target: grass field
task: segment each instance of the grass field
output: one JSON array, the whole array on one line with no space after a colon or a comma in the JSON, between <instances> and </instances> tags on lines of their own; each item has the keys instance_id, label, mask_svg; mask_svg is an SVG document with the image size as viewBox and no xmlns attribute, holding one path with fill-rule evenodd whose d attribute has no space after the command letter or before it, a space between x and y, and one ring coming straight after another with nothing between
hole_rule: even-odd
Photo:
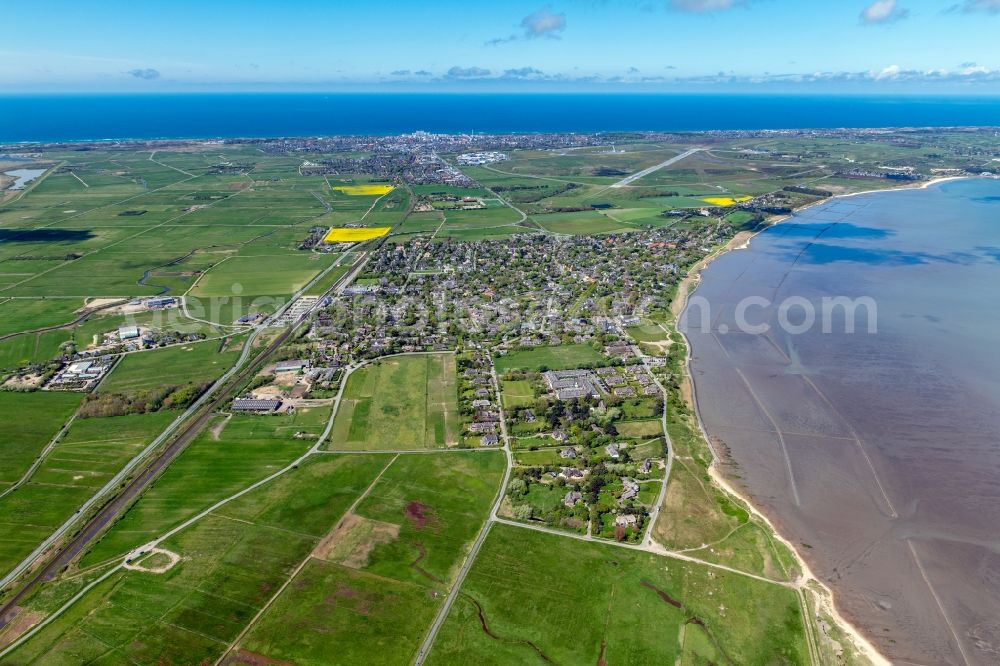
<instances>
[{"instance_id":1,"label":"grass field","mask_svg":"<svg viewBox=\"0 0 1000 666\"><path fill-rule=\"evenodd\" d=\"M25 484L0 499L0 574L4 574L25 557L57 527L73 515L74 511L103 487L122 467L126 462L142 450L175 417L175 413L160 413L89 419L77 419Z\"/></svg>"},{"instance_id":2,"label":"grass field","mask_svg":"<svg viewBox=\"0 0 1000 666\"><path fill-rule=\"evenodd\" d=\"M386 358L355 371L349 378L331 435L330 448L337 450L384 450L427 449L456 445L460 426L457 409L456 370L455 357L450 354L424 354Z\"/></svg>"},{"instance_id":3,"label":"grass field","mask_svg":"<svg viewBox=\"0 0 1000 666\"><path fill-rule=\"evenodd\" d=\"M514 381L501 381L501 388L504 407L510 409L521 407L532 404L534 400L534 391L530 382L526 380L516 380Z\"/></svg>"},{"instance_id":4,"label":"grass field","mask_svg":"<svg viewBox=\"0 0 1000 666\"><path fill-rule=\"evenodd\" d=\"M244 650L233 664L286 663L321 666L332 663L399 664L409 664L427 627L433 619L438 604L423 587L369 574L315 558L309 562L294 580L295 591L281 596L243 643ZM281 661L259 662L260 656ZM330 662L331 655L335 655L336 662Z\"/></svg>"},{"instance_id":5,"label":"grass field","mask_svg":"<svg viewBox=\"0 0 1000 666\"><path fill-rule=\"evenodd\" d=\"M192 287L190 294L199 298L260 295L291 294L302 288L321 271L331 264L335 255L311 255L237 256L223 261L210 270Z\"/></svg>"},{"instance_id":6,"label":"grass field","mask_svg":"<svg viewBox=\"0 0 1000 666\"><path fill-rule=\"evenodd\" d=\"M581 235L587 235L625 231L634 231L636 227L615 220L595 211L586 211L577 213L556 213L532 216L532 220L537 223L543 228L554 233Z\"/></svg>"},{"instance_id":7,"label":"grass field","mask_svg":"<svg viewBox=\"0 0 1000 666\"><path fill-rule=\"evenodd\" d=\"M14 653L12 663L76 663L102 657L104 663L209 663L221 655L227 646L264 605L384 467L391 457L377 456L317 456L293 472L224 507L164 543L162 547L183 557L179 564L164 573L128 572L118 574L91 592L71 611Z\"/></svg>"},{"instance_id":8,"label":"grass field","mask_svg":"<svg viewBox=\"0 0 1000 666\"><path fill-rule=\"evenodd\" d=\"M560 450L564 447L557 447L553 448L545 448L532 451L528 450L518 449L515 455L516 464L525 466L536 465L542 466L547 465L558 465L566 461L559 456ZM533 484L530 489L530 492L545 491L551 488L549 486L541 484ZM554 488L557 502L561 502L565 495L562 488ZM545 444L551 445L555 440L549 439Z\"/></svg>"},{"instance_id":9,"label":"grass field","mask_svg":"<svg viewBox=\"0 0 1000 666\"><path fill-rule=\"evenodd\" d=\"M82 300L70 299L11 299L0 303L0 336L16 332L63 324L72 321L75 317L75 311L83 306Z\"/></svg>"},{"instance_id":10,"label":"grass field","mask_svg":"<svg viewBox=\"0 0 1000 666\"><path fill-rule=\"evenodd\" d=\"M329 663L331 653L342 663L408 664L450 585L463 553L485 519L503 471L503 456L497 452L471 452L454 454L402 455L389 467L358 508L346 531L337 533L330 549L309 563L249 634L242 646L250 653L300 665ZM339 547L364 525L379 525L381 537L375 538L370 530L350 541L347 549ZM288 626L309 626L309 631L288 632Z\"/></svg>"},{"instance_id":11,"label":"grass field","mask_svg":"<svg viewBox=\"0 0 1000 666\"><path fill-rule=\"evenodd\" d=\"M342 278L351 268L346 265L342 265L334 268L329 272L320 280L319 280L305 292L305 295L316 296L320 296L333 287L336 282Z\"/></svg>"},{"instance_id":12,"label":"grass field","mask_svg":"<svg viewBox=\"0 0 1000 666\"><path fill-rule=\"evenodd\" d=\"M72 334L65 329L45 332L20 335L0 342L0 369L14 369L30 363L43 363L52 359L59 355L61 345L69 341Z\"/></svg>"},{"instance_id":13,"label":"grass field","mask_svg":"<svg viewBox=\"0 0 1000 666\"><path fill-rule=\"evenodd\" d=\"M78 393L38 392L26 393L0 392L0 422L3 426L0 430L0 491L20 478L45 446L79 406L83 396Z\"/></svg>"},{"instance_id":14,"label":"grass field","mask_svg":"<svg viewBox=\"0 0 1000 666\"><path fill-rule=\"evenodd\" d=\"M451 584L462 556L484 520L496 493L505 463L498 451L432 455L319 455L274 481L222 507L161 545L182 559L165 573L127 572L117 574L87 594L74 608L16 651L8 663L61 663L79 659L146 663L154 654L161 663L201 663L216 660L300 564L304 566L239 645L232 663L259 663L255 659L287 659L299 664L327 664L332 653L348 664L367 654L366 663L408 663ZM364 559L338 557L335 543L322 537L337 534L345 509L371 485L370 491L353 516L362 521L395 526L395 538L367 545ZM68 580L49 587L28 602L29 609L52 608L54 599L65 598L78 587Z\"/></svg>"},{"instance_id":15,"label":"grass field","mask_svg":"<svg viewBox=\"0 0 1000 666\"><path fill-rule=\"evenodd\" d=\"M494 525L434 645L428 664L570 663L575 664L694 664L717 663L748 664L809 663L802 616L796 593L790 589L698 565L601 544L586 543L511 526Z\"/></svg>"},{"instance_id":16,"label":"grass field","mask_svg":"<svg viewBox=\"0 0 1000 666\"><path fill-rule=\"evenodd\" d=\"M139 391L157 387L214 381L231 367L241 354L239 350L220 351L220 341L208 341L127 354L101 385L100 392L134 394Z\"/></svg>"},{"instance_id":17,"label":"grass field","mask_svg":"<svg viewBox=\"0 0 1000 666\"><path fill-rule=\"evenodd\" d=\"M98 541L94 542L82 561L86 565L120 555L160 534L215 502L282 468L309 448L309 440L294 438L297 432L317 434L323 429L329 409L297 410L294 416L222 416L193 442Z\"/></svg>"},{"instance_id":18,"label":"grass field","mask_svg":"<svg viewBox=\"0 0 1000 666\"><path fill-rule=\"evenodd\" d=\"M663 427L660 419L646 419L648 420L628 421L619 421L614 424L620 435L633 438L645 438L662 436L663 432Z\"/></svg>"},{"instance_id":19,"label":"grass field","mask_svg":"<svg viewBox=\"0 0 1000 666\"><path fill-rule=\"evenodd\" d=\"M500 374L510 370L566 369L599 365L609 361L606 357L588 344L569 344L557 346L546 346L511 352L494 358L495 367Z\"/></svg>"}]
</instances>

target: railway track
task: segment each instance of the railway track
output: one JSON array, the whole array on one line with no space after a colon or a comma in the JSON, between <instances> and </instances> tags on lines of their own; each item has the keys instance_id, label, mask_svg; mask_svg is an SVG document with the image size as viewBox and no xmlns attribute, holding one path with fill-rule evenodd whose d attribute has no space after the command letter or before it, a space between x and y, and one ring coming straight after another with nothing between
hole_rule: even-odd
<instances>
[{"instance_id":1,"label":"railway track","mask_svg":"<svg viewBox=\"0 0 1000 666\"><path fill-rule=\"evenodd\" d=\"M123 489L108 500L72 537L53 553L48 561L31 574L29 578L0 608L0 630L13 619L19 603L41 584L53 579L81 553L91 541L113 522L186 447L201 431L220 407L228 402L236 389L253 376L266 362L269 357L299 330L316 308L314 307L281 333L234 375L186 422L182 424L163 449L136 475L129 480ZM324 297L339 292L354 279L365 264L369 253L362 253L349 271L324 293Z\"/></svg>"},{"instance_id":2,"label":"railway track","mask_svg":"<svg viewBox=\"0 0 1000 666\"><path fill-rule=\"evenodd\" d=\"M61 547L55 546L38 558L50 556L49 560L35 570L16 592L0 606L0 630L16 616L18 603L28 597L39 585L56 577L97 536L120 515L187 446L205 426L219 407L230 399L234 391L253 375L278 348L294 335L323 302L326 297L338 294L355 279L366 264L373 251L378 249L386 240L382 237L360 245L352 251L359 253L350 269L325 291L318 303L275 338L262 352L248 362L245 367L226 380L224 385L189 420L182 424L163 449L135 476L130 479L122 490L113 496L76 532ZM323 278L322 273L299 292L290 303L305 293L310 285ZM412 213L414 206L412 196L402 221ZM253 336L245 343L252 344Z\"/></svg>"}]
</instances>

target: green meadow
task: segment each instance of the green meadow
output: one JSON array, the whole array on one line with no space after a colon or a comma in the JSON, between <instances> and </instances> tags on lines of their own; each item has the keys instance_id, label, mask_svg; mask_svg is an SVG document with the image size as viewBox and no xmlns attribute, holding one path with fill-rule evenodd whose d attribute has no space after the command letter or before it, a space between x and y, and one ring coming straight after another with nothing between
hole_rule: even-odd
<instances>
[{"instance_id":1,"label":"green meadow","mask_svg":"<svg viewBox=\"0 0 1000 666\"><path fill-rule=\"evenodd\" d=\"M82 400L82 395L75 393L45 392L22 393L0 392L0 423L4 424L0 432L0 492L8 485L18 480L48 443L76 410Z\"/></svg>"},{"instance_id":2,"label":"green meadow","mask_svg":"<svg viewBox=\"0 0 1000 666\"><path fill-rule=\"evenodd\" d=\"M213 382L231 367L240 355L239 349L228 345L224 351L219 349L225 345L225 341L215 340L186 344L129 354L125 356L100 386L101 392L132 395L143 390L192 383Z\"/></svg>"},{"instance_id":3,"label":"green meadow","mask_svg":"<svg viewBox=\"0 0 1000 666\"><path fill-rule=\"evenodd\" d=\"M494 357L494 363L497 371L501 374L509 370L569 369L590 366L597 366L607 362L608 358L588 344L583 343L554 346L543 346L510 352L503 355Z\"/></svg>"},{"instance_id":4,"label":"green meadow","mask_svg":"<svg viewBox=\"0 0 1000 666\"><path fill-rule=\"evenodd\" d=\"M440 448L457 444L460 422L457 409L456 362L452 353L396 356L382 359L356 370L349 378L334 424L329 446L335 450L395 450Z\"/></svg>"},{"instance_id":5,"label":"green meadow","mask_svg":"<svg viewBox=\"0 0 1000 666\"><path fill-rule=\"evenodd\" d=\"M434 645L428 664L657 663L799 664L809 662L803 615L795 590L699 565L611 545L589 543L506 525L494 525Z\"/></svg>"},{"instance_id":6,"label":"green meadow","mask_svg":"<svg viewBox=\"0 0 1000 666\"><path fill-rule=\"evenodd\" d=\"M304 432L318 435L325 425L330 410L316 408L308 410L298 410L294 415L254 416L238 415L220 416L181 454L107 531L99 540L93 542L82 560L83 567L121 555L166 531L214 503L279 470L304 453L310 445L310 440L295 437L295 433Z\"/></svg>"},{"instance_id":7,"label":"green meadow","mask_svg":"<svg viewBox=\"0 0 1000 666\"><path fill-rule=\"evenodd\" d=\"M24 484L0 498L0 574L6 573L40 544L50 533L73 515L78 507L91 498L162 430L176 417L175 412L158 413L75 420L68 431L44 458L37 469Z\"/></svg>"},{"instance_id":8,"label":"green meadow","mask_svg":"<svg viewBox=\"0 0 1000 666\"><path fill-rule=\"evenodd\" d=\"M310 561L241 644L250 653L283 662L320 665L329 663L330 654L336 653L344 663L410 664L430 623L451 586L466 549L479 530L495 497L504 466L503 455L494 451L401 455L390 465L357 508L352 527L341 537L351 548L333 548ZM352 541L353 533L368 525L378 525L379 532L367 531ZM287 632L288 626L308 626L311 631Z\"/></svg>"},{"instance_id":9,"label":"green meadow","mask_svg":"<svg viewBox=\"0 0 1000 666\"><path fill-rule=\"evenodd\" d=\"M72 663L95 660L106 663L209 663L223 654L229 645L267 602L385 466L391 456L330 456L316 456L299 468L221 508L164 542L161 547L182 557L179 563L165 572L121 571L88 593L77 605L0 663ZM35 602L41 606L48 604L41 594Z\"/></svg>"}]
</instances>

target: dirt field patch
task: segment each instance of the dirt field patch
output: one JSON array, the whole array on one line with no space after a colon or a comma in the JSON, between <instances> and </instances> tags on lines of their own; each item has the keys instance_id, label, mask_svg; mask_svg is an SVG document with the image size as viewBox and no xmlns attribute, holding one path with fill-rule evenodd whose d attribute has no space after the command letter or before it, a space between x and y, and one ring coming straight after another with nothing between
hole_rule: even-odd
<instances>
[{"instance_id":1,"label":"dirt field patch","mask_svg":"<svg viewBox=\"0 0 1000 666\"><path fill-rule=\"evenodd\" d=\"M351 513L343 519L317 546L313 554L316 558L338 563L351 568L360 569L368 564L370 554L377 545L391 542L398 538L401 525L368 519Z\"/></svg>"},{"instance_id":2,"label":"dirt field patch","mask_svg":"<svg viewBox=\"0 0 1000 666\"><path fill-rule=\"evenodd\" d=\"M220 419L214 424L211 426L210 431L211 436L214 441L219 441L222 432L228 423L231 417L231 414L227 414L224 418Z\"/></svg>"},{"instance_id":3,"label":"dirt field patch","mask_svg":"<svg viewBox=\"0 0 1000 666\"><path fill-rule=\"evenodd\" d=\"M131 570L159 574L164 573L174 567L181 560L181 556L169 550L158 548L153 548L137 562L123 564L124 568Z\"/></svg>"},{"instance_id":4,"label":"dirt field patch","mask_svg":"<svg viewBox=\"0 0 1000 666\"><path fill-rule=\"evenodd\" d=\"M44 618L44 614L20 608L16 609L14 619L7 624L4 631L0 635L0 649L9 645L34 626Z\"/></svg>"}]
</instances>

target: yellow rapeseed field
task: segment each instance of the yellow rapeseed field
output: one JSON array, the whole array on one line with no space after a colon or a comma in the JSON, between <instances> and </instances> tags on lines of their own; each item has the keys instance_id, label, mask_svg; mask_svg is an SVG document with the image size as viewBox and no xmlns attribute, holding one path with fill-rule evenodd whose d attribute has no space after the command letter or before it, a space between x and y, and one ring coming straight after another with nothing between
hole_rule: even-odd
<instances>
[{"instance_id":1,"label":"yellow rapeseed field","mask_svg":"<svg viewBox=\"0 0 1000 666\"><path fill-rule=\"evenodd\" d=\"M750 200L752 196L742 196L738 197L707 197L702 200L716 206L731 206L738 203Z\"/></svg>"},{"instance_id":2,"label":"yellow rapeseed field","mask_svg":"<svg viewBox=\"0 0 1000 666\"><path fill-rule=\"evenodd\" d=\"M334 190L350 196L382 196L392 191L394 187L390 185L374 184L367 184L365 185L353 185L335 186L331 188Z\"/></svg>"},{"instance_id":3,"label":"yellow rapeseed field","mask_svg":"<svg viewBox=\"0 0 1000 666\"><path fill-rule=\"evenodd\" d=\"M329 243L348 243L365 241L383 236L389 233L392 227L376 227L354 228L340 227L342 228L331 228L324 238L324 242Z\"/></svg>"}]
</instances>

